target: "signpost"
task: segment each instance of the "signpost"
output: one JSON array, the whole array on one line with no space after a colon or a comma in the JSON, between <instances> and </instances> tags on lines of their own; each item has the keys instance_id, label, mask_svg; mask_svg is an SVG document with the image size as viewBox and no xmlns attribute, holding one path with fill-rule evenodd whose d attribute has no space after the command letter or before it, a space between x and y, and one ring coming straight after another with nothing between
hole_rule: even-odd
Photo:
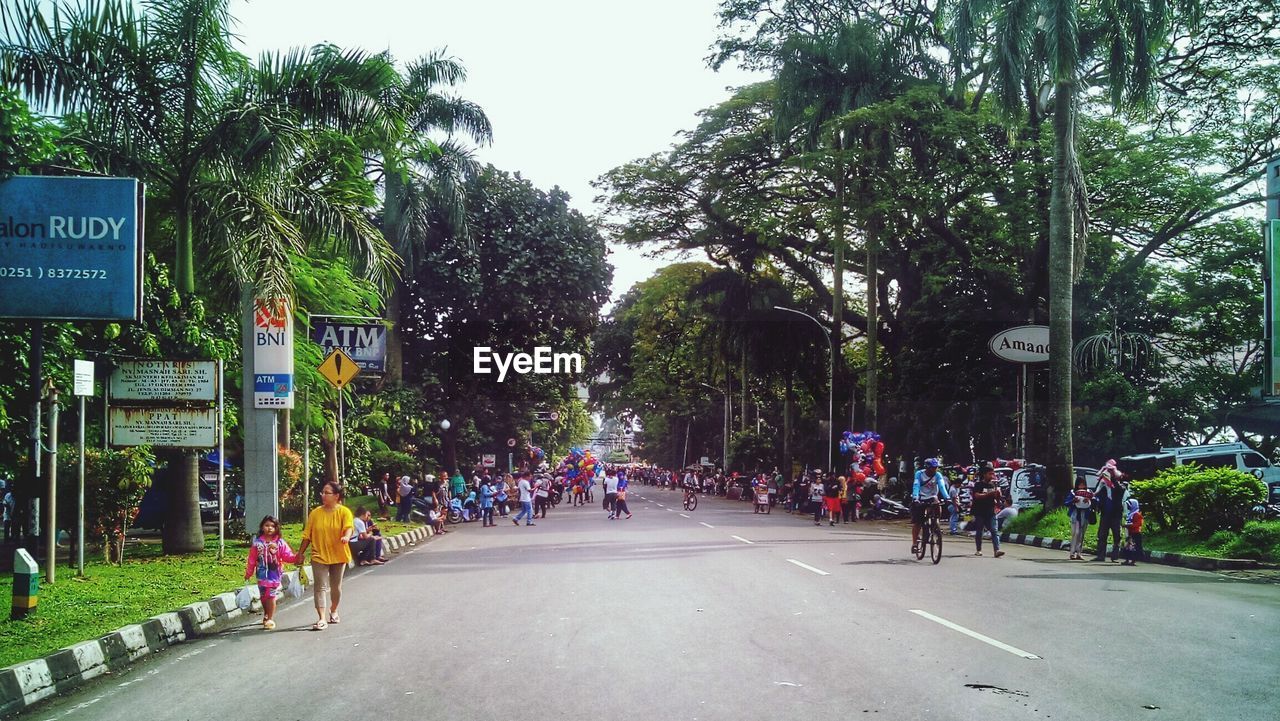
<instances>
[{"instance_id":1,"label":"signpost","mask_svg":"<svg viewBox=\"0 0 1280 721\"><path fill-rule=\"evenodd\" d=\"M134 446L143 445L211 449L218 445L218 432L219 428L216 408L142 407L128 407L114 406L110 409L109 422L110 443L114 446Z\"/></svg>"},{"instance_id":2,"label":"signpost","mask_svg":"<svg viewBox=\"0 0 1280 721\"><path fill-rule=\"evenodd\" d=\"M327 356L335 350L340 350L366 374L382 374L385 370L387 327L377 318L321 315L312 315L312 324L309 333L313 341L322 347Z\"/></svg>"},{"instance_id":3,"label":"signpost","mask_svg":"<svg viewBox=\"0 0 1280 721\"><path fill-rule=\"evenodd\" d=\"M998 358L1021 365L1017 390L1018 418L1017 428L1016 453L1020 458L1026 456L1027 419L1027 366L1030 364L1048 362L1049 358L1049 327L1041 325L1025 325L1008 329L994 335L989 342L989 348Z\"/></svg>"},{"instance_id":4,"label":"signpost","mask_svg":"<svg viewBox=\"0 0 1280 721\"><path fill-rule=\"evenodd\" d=\"M339 477L343 477L345 470L344 398L342 391L344 387L360 373L360 368L342 349L335 349L325 359L318 368L319 372L338 392Z\"/></svg>"},{"instance_id":5,"label":"signpost","mask_svg":"<svg viewBox=\"0 0 1280 721\"><path fill-rule=\"evenodd\" d=\"M482 466L485 468L492 468L496 467L496 454L482 454Z\"/></svg>"},{"instance_id":6,"label":"signpost","mask_svg":"<svg viewBox=\"0 0 1280 721\"><path fill-rule=\"evenodd\" d=\"M94 362L75 359L73 366L73 392L79 399L78 460L78 503L77 507L76 566L78 576L84 576L85 516L85 429L86 397L94 395Z\"/></svg>"}]
</instances>

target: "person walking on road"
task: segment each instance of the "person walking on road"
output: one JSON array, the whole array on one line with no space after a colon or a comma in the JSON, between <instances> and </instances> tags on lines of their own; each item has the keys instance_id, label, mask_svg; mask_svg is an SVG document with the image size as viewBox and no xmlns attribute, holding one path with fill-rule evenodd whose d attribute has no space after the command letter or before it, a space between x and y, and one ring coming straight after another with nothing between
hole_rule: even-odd
<instances>
[{"instance_id":1,"label":"person walking on road","mask_svg":"<svg viewBox=\"0 0 1280 721\"><path fill-rule=\"evenodd\" d=\"M1105 562L1108 536L1112 543L1110 559L1113 563L1117 563L1121 541L1120 530L1125 508L1122 504L1123 490L1118 480L1119 473L1114 460L1109 460L1099 472L1099 481L1094 490L1095 502L1100 518L1097 540L1096 554L1092 561Z\"/></svg>"},{"instance_id":2,"label":"person walking on road","mask_svg":"<svg viewBox=\"0 0 1280 721\"><path fill-rule=\"evenodd\" d=\"M302 565L307 548L312 548L311 563L313 573L314 599L318 619L312 630L324 630L328 624L339 624L338 608L341 596L341 584L347 565L352 559L349 540L354 530L354 517L350 509L342 504L343 490L337 482L327 481L321 488L321 505L310 512L302 534L302 542L298 552L298 564Z\"/></svg>"},{"instance_id":3,"label":"person walking on road","mask_svg":"<svg viewBox=\"0 0 1280 721\"><path fill-rule=\"evenodd\" d=\"M835 526L840 519L842 508L841 496L844 478L834 478L824 486L823 501L830 526Z\"/></svg>"},{"instance_id":4,"label":"person walking on road","mask_svg":"<svg viewBox=\"0 0 1280 721\"><path fill-rule=\"evenodd\" d=\"M818 472L809 487L809 502L814 514L814 525L819 527L821 520L822 514L825 508L825 489L822 478L821 472Z\"/></svg>"},{"instance_id":5,"label":"person walking on road","mask_svg":"<svg viewBox=\"0 0 1280 721\"><path fill-rule=\"evenodd\" d=\"M274 629L276 625L274 620L276 602L279 597L284 564L296 562L300 559L280 535L278 519L269 515L264 517L260 523L257 537L253 540L246 564L245 580L255 576L263 611L263 629L269 631Z\"/></svg>"},{"instance_id":6,"label":"person walking on road","mask_svg":"<svg viewBox=\"0 0 1280 721\"><path fill-rule=\"evenodd\" d=\"M617 517L616 510L616 505L618 486L618 479L614 470L610 469L606 474L604 482L604 494L603 507L608 513L608 519L614 519Z\"/></svg>"},{"instance_id":7,"label":"person walking on road","mask_svg":"<svg viewBox=\"0 0 1280 721\"><path fill-rule=\"evenodd\" d=\"M1082 476L1078 476L1072 493L1067 500L1068 515L1071 523L1070 560L1082 560L1083 539L1094 514L1092 509L1093 503L1093 493L1088 489L1086 479Z\"/></svg>"},{"instance_id":8,"label":"person walking on road","mask_svg":"<svg viewBox=\"0 0 1280 721\"><path fill-rule=\"evenodd\" d=\"M531 473L527 470L522 472L518 483L519 499L521 510L512 520L514 525L519 526L521 517L526 520L526 526L534 526L533 519L532 496Z\"/></svg>"},{"instance_id":9,"label":"person walking on road","mask_svg":"<svg viewBox=\"0 0 1280 721\"><path fill-rule=\"evenodd\" d=\"M989 464L984 464L979 470L979 478L974 484L971 497L971 507L974 518L975 536L975 556L982 556L983 530L990 531L995 557L999 558L1005 554L999 547L999 534L995 526L995 503L1001 492L995 481L995 469ZM953 499L953 506L957 502Z\"/></svg>"},{"instance_id":10,"label":"person walking on road","mask_svg":"<svg viewBox=\"0 0 1280 721\"><path fill-rule=\"evenodd\" d=\"M627 519L631 519L632 515L628 507L626 499L627 494L628 482L623 474L619 474L618 481L618 488L615 503L615 517L620 519L624 513Z\"/></svg>"},{"instance_id":11,"label":"person walking on road","mask_svg":"<svg viewBox=\"0 0 1280 721\"><path fill-rule=\"evenodd\" d=\"M482 518L482 527L488 527L495 526L494 515L494 500L495 494L494 483L487 479L482 484L480 490L480 502Z\"/></svg>"}]
</instances>

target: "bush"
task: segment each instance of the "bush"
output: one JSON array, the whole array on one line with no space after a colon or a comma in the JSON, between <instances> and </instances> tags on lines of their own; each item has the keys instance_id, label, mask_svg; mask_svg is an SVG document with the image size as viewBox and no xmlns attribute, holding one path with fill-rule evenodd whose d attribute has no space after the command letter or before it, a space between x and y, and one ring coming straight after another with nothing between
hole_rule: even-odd
<instances>
[{"instance_id":1,"label":"bush","mask_svg":"<svg viewBox=\"0 0 1280 721\"><path fill-rule=\"evenodd\" d=\"M1130 494L1140 501L1144 517L1162 529L1176 529L1173 519L1174 497L1181 486L1199 470L1196 465L1171 466L1152 479L1143 481L1135 481L1129 485Z\"/></svg>"},{"instance_id":2,"label":"bush","mask_svg":"<svg viewBox=\"0 0 1280 721\"><path fill-rule=\"evenodd\" d=\"M1253 508L1265 498L1266 488L1262 481L1247 473L1228 468L1201 468L1192 464L1167 469L1149 481L1137 481L1130 485L1130 493L1142 503L1144 514L1162 529L1192 531L1205 538L1220 530L1238 531L1243 527ZM1217 541L1226 542L1221 536Z\"/></svg>"},{"instance_id":3,"label":"bush","mask_svg":"<svg viewBox=\"0 0 1280 721\"><path fill-rule=\"evenodd\" d=\"M393 479L405 475L414 476L418 475L420 465L417 459L408 454L390 450L381 450L372 452L371 463L374 477L381 478L381 473L390 472Z\"/></svg>"},{"instance_id":4,"label":"bush","mask_svg":"<svg viewBox=\"0 0 1280 721\"><path fill-rule=\"evenodd\" d=\"M1220 550L1229 544L1238 539L1239 534L1228 530L1222 530L1214 533L1208 540L1205 545L1209 548L1216 550Z\"/></svg>"},{"instance_id":5,"label":"bush","mask_svg":"<svg viewBox=\"0 0 1280 721\"><path fill-rule=\"evenodd\" d=\"M86 520L88 532L101 540L105 562L115 564L123 562L124 541L129 519L133 518L144 495L151 485L154 457L148 445L118 450L103 451L95 448L85 448Z\"/></svg>"}]
</instances>

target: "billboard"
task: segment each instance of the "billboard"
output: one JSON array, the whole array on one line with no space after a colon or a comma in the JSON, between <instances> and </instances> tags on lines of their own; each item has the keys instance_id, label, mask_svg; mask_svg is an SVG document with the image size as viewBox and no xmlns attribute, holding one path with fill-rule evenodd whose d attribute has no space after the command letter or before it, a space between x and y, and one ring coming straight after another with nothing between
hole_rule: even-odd
<instances>
[{"instance_id":1,"label":"billboard","mask_svg":"<svg viewBox=\"0 0 1280 721\"><path fill-rule=\"evenodd\" d=\"M116 400L214 401L217 397L217 363L212 361L146 360L121 362L112 373L110 380L110 396Z\"/></svg>"},{"instance_id":2,"label":"billboard","mask_svg":"<svg viewBox=\"0 0 1280 721\"><path fill-rule=\"evenodd\" d=\"M191 409L165 408L135 408L111 407L109 413L109 439L112 446L127 446L150 445L168 447L212 448L218 446L218 420L216 408Z\"/></svg>"},{"instance_id":3,"label":"billboard","mask_svg":"<svg viewBox=\"0 0 1280 721\"><path fill-rule=\"evenodd\" d=\"M385 371L387 329L383 324L350 322L313 316L311 334L312 340L323 348L323 355L327 357L334 349L340 349L353 360L363 373L380 374Z\"/></svg>"},{"instance_id":4,"label":"billboard","mask_svg":"<svg viewBox=\"0 0 1280 721\"><path fill-rule=\"evenodd\" d=\"M142 193L137 179L125 178L17 176L0 182L0 317L58 320L140 320L142 299Z\"/></svg>"},{"instance_id":5,"label":"billboard","mask_svg":"<svg viewBox=\"0 0 1280 721\"><path fill-rule=\"evenodd\" d=\"M255 303L253 342L254 407L262 409L292 409L294 405L293 380L293 323L287 299L257 299Z\"/></svg>"}]
</instances>

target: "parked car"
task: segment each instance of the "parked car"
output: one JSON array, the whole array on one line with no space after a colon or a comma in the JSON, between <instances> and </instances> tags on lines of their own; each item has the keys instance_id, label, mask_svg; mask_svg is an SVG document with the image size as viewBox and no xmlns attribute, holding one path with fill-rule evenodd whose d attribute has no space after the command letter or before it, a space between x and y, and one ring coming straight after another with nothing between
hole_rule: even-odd
<instances>
[{"instance_id":1,"label":"parked car","mask_svg":"<svg viewBox=\"0 0 1280 721\"><path fill-rule=\"evenodd\" d=\"M1004 469L997 469L997 477L1002 483L1002 490L1006 491L1006 497L1015 508L1024 509L1041 505L1045 502L1046 490L1045 478L1047 469L1044 465L1031 463L1016 470ZM1089 467L1073 466L1073 474L1075 478L1084 477L1091 488L1098 478L1098 469ZM1008 473L1001 474L1000 470Z\"/></svg>"},{"instance_id":2,"label":"parked car","mask_svg":"<svg viewBox=\"0 0 1280 721\"><path fill-rule=\"evenodd\" d=\"M1164 447L1157 453L1140 454L1121 458L1119 464L1121 470L1131 474L1133 478L1143 480L1149 479L1165 468L1192 463L1208 468L1232 468L1254 475L1269 486L1280 483L1280 468L1275 467L1265 456L1241 442L1192 446Z\"/></svg>"}]
</instances>

